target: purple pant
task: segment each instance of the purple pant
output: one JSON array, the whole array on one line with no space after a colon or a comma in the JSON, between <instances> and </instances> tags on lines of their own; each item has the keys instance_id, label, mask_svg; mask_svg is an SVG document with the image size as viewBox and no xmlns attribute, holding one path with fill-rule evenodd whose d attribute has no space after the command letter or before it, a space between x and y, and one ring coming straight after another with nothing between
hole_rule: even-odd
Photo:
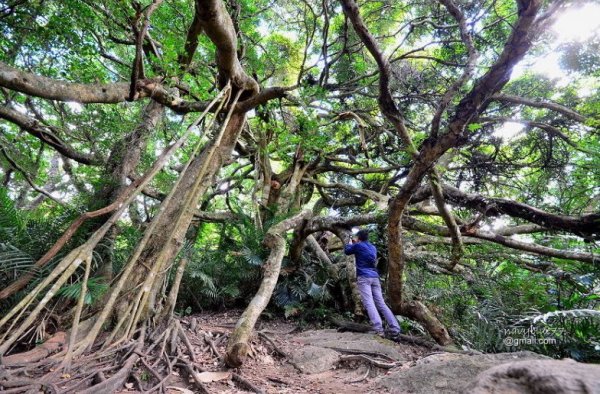
<instances>
[{"instance_id":1,"label":"purple pant","mask_svg":"<svg viewBox=\"0 0 600 394\"><path fill-rule=\"evenodd\" d=\"M369 317L374 330L378 333L383 333L383 327L381 318L378 311L382 313L387 323L390 334L394 335L400 333L400 328L397 320L393 313L386 304L383 298L379 278L371 278L359 276L357 279L357 285L365 308Z\"/></svg>"}]
</instances>

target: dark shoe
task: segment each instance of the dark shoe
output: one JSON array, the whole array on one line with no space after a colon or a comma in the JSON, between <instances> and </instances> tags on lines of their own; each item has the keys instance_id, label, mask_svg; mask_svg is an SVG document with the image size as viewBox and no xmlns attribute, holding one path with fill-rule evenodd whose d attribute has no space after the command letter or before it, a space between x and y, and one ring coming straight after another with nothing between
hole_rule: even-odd
<instances>
[{"instance_id":1,"label":"dark shoe","mask_svg":"<svg viewBox=\"0 0 600 394\"><path fill-rule=\"evenodd\" d=\"M389 339L393 341L398 342L400 341L399 334L400 336L401 332L397 332L393 333L389 332L385 334L385 338Z\"/></svg>"}]
</instances>

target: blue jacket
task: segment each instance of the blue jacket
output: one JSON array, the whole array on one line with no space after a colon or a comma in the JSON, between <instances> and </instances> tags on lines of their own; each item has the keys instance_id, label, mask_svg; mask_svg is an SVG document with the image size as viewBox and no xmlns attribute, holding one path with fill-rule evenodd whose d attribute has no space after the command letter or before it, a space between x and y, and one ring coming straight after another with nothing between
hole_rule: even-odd
<instances>
[{"instance_id":1,"label":"blue jacket","mask_svg":"<svg viewBox=\"0 0 600 394\"><path fill-rule=\"evenodd\" d=\"M363 241L353 244L349 244L345 245L344 251L346 255L355 255L357 276L360 277L375 278L379 277L378 271L376 267L377 253L375 246L367 241Z\"/></svg>"}]
</instances>

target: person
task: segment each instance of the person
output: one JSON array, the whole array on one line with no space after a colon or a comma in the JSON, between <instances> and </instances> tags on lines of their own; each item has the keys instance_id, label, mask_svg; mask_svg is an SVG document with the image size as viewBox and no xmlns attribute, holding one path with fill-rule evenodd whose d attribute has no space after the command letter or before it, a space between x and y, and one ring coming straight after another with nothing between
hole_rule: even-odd
<instances>
[{"instance_id":1,"label":"person","mask_svg":"<svg viewBox=\"0 0 600 394\"><path fill-rule=\"evenodd\" d=\"M377 257L377 252L376 247L369 242L369 231L362 229L356 233L355 239L344 247L344 251L346 255L354 255L356 267L358 289L360 293L362 301L370 320L375 333L384 337L384 331L382 321L379 312L381 312L386 321L388 326L388 330L387 335L393 338L397 337L401 330L397 320L393 313L383 299L379 275L376 265Z\"/></svg>"}]
</instances>

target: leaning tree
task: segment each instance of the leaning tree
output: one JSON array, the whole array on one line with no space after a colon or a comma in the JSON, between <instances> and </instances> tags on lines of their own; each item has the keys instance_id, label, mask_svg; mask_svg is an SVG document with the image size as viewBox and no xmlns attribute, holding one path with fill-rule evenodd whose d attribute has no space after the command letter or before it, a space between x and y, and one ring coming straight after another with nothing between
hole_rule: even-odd
<instances>
[{"instance_id":1,"label":"leaning tree","mask_svg":"<svg viewBox=\"0 0 600 394\"><path fill-rule=\"evenodd\" d=\"M568 89L561 90L535 73L513 77L515 66L526 57L551 45L548 29L570 2L531 0L452 1L446 0L406 3L339 1L274 3L212 0L72 1L10 1L0 9L0 83L4 103L0 109L0 160L6 192L18 209L46 213L58 208L69 218L27 270L12 270L0 295L11 307L0 321L0 355L8 354L55 303L65 284L80 283L76 301L59 307L69 334L65 350L44 364L54 366L40 383L22 378L16 386L49 385L66 370L73 374L72 392L93 381L89 362L127 351L118 371L88 387L86 392L110 392L121 386L140 357L155 351L169 369L173 359L193 376L195 367L173 346L165 353L166 344L182 340L194 358L190 343L173 313L188 259L182 249L203 239L202 222L233 223L241 217L233 205L242 206L267 249L261 269L262 282L229 339L226 362L233 367L244 363L254 326L276 288L289 239L288 270L301 269L307 255L324 266L331 281L339 284L344 304L360 313L360 304L352 277L352 260L334 255L340 241L344 241L352 226L374 224L385 230L390 297L393 311L420 323L441 346L454 342L445 327L424 302L408 297L404 284L406 262L417 262L436 274L457 275L473 282L474 245L499 244L526 268L573 280L573 276L551 261L542 266L526 259L531 255L597 266L594 244L600 237L598 150L598 97L577 95L577 87L599 76L591 64L577 64ZM526 136L510 145L496 134L508 123L522 123ZM124 228L139 234L120 263L114 257ZM95 303L86 302L93 279L105 282L109 290ZM566 48L577 57L591 53L592 45ZM530 242L540 236L555 237L559 246ZM496 227L494 217L503 217L506 227ZM570 247L561 246L560 241L575 238Z\"/></svg>"}]
</instances>

